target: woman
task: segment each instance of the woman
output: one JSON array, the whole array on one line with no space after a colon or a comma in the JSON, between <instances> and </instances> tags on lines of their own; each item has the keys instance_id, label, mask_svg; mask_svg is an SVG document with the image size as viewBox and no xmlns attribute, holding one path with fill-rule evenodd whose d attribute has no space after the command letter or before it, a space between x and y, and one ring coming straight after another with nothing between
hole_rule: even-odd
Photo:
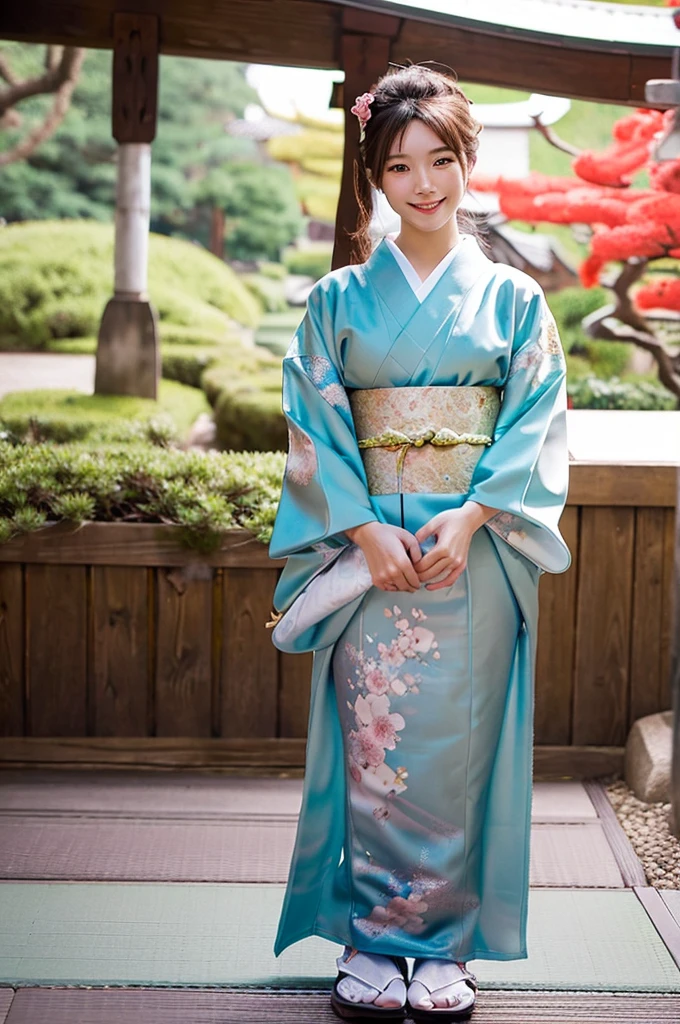
<instances>
[{"instance_id":1,"label":"woman","mask_svg":"<svg viewBox=\"0 0 680 1024\"><path fill-rule=\"evenodd\" d=\"M449 77L418 65L390 72L353 107L361 126L359 263L327 274L311 291L306 315L284 360L284 408L289 428L289 455L269 555L288 558L274 597L278 623L272 637L280 650L315 651L303 805L274 953L313 933L344 945L331 1001L337 1015L350 1019L457 1019L472 1012L477 986L464 964L473 958L525 959L532 779L533 695L539 576L567 570L572 559L557 526L568 491L565 362L553 319L539 285L525 274L486 259L473 236L460 231L457 214L475 160L479 130L463 93ZM380 188L401 220L400 234L369 251L370 188ZM405 956L416 960L409 984Z\"/></svg>"}]
</instances>

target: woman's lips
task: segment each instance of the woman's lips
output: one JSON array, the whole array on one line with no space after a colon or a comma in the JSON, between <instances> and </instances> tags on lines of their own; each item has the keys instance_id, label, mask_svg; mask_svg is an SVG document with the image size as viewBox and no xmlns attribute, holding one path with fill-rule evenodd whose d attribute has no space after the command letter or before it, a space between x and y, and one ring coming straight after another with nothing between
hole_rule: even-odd
<instances>
[{"instance_id":1,"label":"woman's lips","mask_svg":"<svg viewBox=\"0 0 680 1024\"><path fill-rule=\"evenodd\" d=\"M446 200L444 198L429 204L409 204L415 209L424 214L431 214L437 211L441 205Z\"/></svg>"}]
</instances>

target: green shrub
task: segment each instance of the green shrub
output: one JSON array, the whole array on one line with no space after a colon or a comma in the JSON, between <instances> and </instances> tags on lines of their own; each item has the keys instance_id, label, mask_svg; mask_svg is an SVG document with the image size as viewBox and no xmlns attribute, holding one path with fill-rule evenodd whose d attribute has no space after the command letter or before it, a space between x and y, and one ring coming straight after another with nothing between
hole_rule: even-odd
<instances>
[{"instance_id":1,"label":"green shrub","mask_svg":"<svg viewBox=\"0 0 680 1024\"><path fill-rule=\"evenodd\" d=\"M116 522L126 519L151 523L173 523L183 528L179 537L189 546L205 552L217 547L223 530L242 526L264 543L269 543L278 502L285 460L282 452L185 452L175 449L163 449L141 442L118 444L112 443L94 450L80 443L57 446L51 444L13 445L0 439L0 543L58 520Z\"/></svg>"},{"instance_id":2,"label":"green shrub","mask_svg":"<svg viewBox=\"0 0 680 1024\"><path fill-rule=\"evenodd\" d=\"M259 375L225 382L214 407L214 416L219 446L224 449L265 451L270 450L285 450L287 446L287 429L282 410L282 396L281 369L280 362L276 369Z\"/></svg>"},{"instance_id":3,"label":"green shrub","mask_svg":"<svg viewBox=\"0 0 680 1024\"><path fill-rule=\"evenodd\" d=\"M163 445L184 438L198 415L210 410L202 391L171 381L161 381L158 401L128 396L87 395L58 389L11 392L0 399L0 434L15 441L52 441L60 444L72 441L104 442L146 440Z\"/></svg>"},{"instance_id":4,"label":"green shrub","mask_svg":"<svg viewBox=\"0 0 680 1024\"><path fill-rule=\"evenodd\" d=\"M287 249L284 254L284 263L289 273L300 275L310 276L317 281L331 270L332 246L328 243L319 243L302 249Z\"/></svg>"},{"instance_id":5,"label":"green shrub","mask_svg":"<svg viewBox=\"0 0 680 1024\"><path fill-rule=\"evenodd\" d=\"M572 400L573 408L636 410L673 410L678 408L678 399L666 389L650 382L642 381L636 383L621 381L616 377L611 380L600 380L592 375L568 384L567 391Z\"/></svg>"},{"instance_id":6,"label":"green shrub","mask_svg":"<svg viewBox=\"0 0 680 1024\"><path fill-rule=\"evenodd\" d=\"M0 349L44 349L55 339L90 337L96 335L105 303L111 297L113 284L113 227L92 220L20 222L0 229ZM151 234L149 252L149 295L161 319L161 334L166 323L223 336L233 333L233 321L254 328L261 317L259 304L229 267L201 248L185 241Z\"/></svg>"},{"instance_id":7,"label":"green shrub","mask_svg":"<svg viewBox=\"0 0 680 1024\"><path fill-rule=\"evenodd\" d=\"M220 360L224 355L224 346L215 345L211 346L183 345L179 344L161 348L162 374L164 379L176 381L197 389L201 387L201 379L205 370Z\"/></svg>"},{"instance_id":8,"label":"green shrub","mask_svg":"<svg viewBox=\"0 0 680 1024\"><path fill-rule=\"evenodd\" d=\"M228 355L207 369L202 376L201 385L211 406L215 407L222 391L251 377L257 377L261 374L278 374L278 380L281 381L281 360L258 346L251 347L241 346L240 348L229 351Z\"/></svg>"},{"instance_id":9,"label":"green shrub","mask_svg":"<svg viewBox=\"0 0 680 1024\"><path fill-rule=\"evenodd\" d=\"M255 297L264 311L269 313L285 311L289 306L285 298L283 280L279 278L274 278L258 273L247 273L241 275L240 279Z\"/></svg>"},{"instance_id":10,"label":"green shrub","mask_svg":"<svg viewBox=\"0 0 680 1024\"><path fill-rule=\"evenodd\" d=\"M257 347L251 351L251 361L241 369L230 359L221 361L208 368L203 375L201 384L213 408L218 444L224 449L265 451L287 448L287 429L282 410L282 368L280 359Z\"/></svg>"},{"instance_id":11,"label":"green shrub","mask_svg":"<svg viewBox=\"0 0 680 1024\"><path fill-rule=\"evenodd\" d=\"M587 289L580 287L568 287L557 291L548 293L546 297L549 306L555 318L565 353L571 351L573 344L584 345L589 339L580 325L584 317L605 305L608 301L608 293L602 288Z\"/></svg>"},{"instance_id":12,"label":"green shrub","mask_svg":"<svg viewBox=\"0 0 680 1024\"><path fill-rule=\"evenodd\" d=\"M287 273L286 267L280 263L263 261L258 264L258 273L263 276L274 280L281 281L285 280Z\"/></svg>"}]
</instances>

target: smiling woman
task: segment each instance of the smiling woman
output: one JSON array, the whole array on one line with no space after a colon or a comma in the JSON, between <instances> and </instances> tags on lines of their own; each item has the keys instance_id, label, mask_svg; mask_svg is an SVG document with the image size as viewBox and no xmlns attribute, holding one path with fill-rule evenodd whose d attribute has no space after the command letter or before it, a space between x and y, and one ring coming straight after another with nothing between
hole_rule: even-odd
<instances>
[{"instance_id":1,"label":"smiling woman","mask_svg":"<svg viewBox=\"0 0 680 1024\"><path fill-rule=\"evenodd\" d=\"M274 952L314 933L343 945L331 1005L343 1018L403 1018L451 1020L470 1014L477 983L464 964L474 958L508 960L526 958L534 673L540 574L565 572L572 558L557 526L567 494L566 395L564 358L550 312L537 282L512 268L490 262L459 222L459 208L475 158L480 127L455 81L420 65L386 74L371 93L357 98L362 160L357 193L364 216L358 240L366 261L334 271L318 281L283 365L283 406L290 433L290 450L269 555L288 558L275 594L274 644L282 650L315 652L303 805ZM380 188L401 220L400 233L369 251L367 221L373 188ZM409 986L404 957L417 959Z\"/></svg>"}]
</instances>

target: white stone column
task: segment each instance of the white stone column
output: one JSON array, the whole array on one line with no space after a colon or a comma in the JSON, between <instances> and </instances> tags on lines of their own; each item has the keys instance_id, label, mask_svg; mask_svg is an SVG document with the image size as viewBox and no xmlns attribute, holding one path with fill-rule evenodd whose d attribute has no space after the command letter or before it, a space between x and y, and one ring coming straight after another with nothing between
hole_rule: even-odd
<instances>
[{"instance_id":1,"label":"white stone column","mask_svg":"<svg viewBox=\"0 0 680 1024\"><path fill-rule=\"evenodd\" d=\"M151 146L146 143L121 143L118 149L118 166L115 221L115 267L114 290L117 297L135 299L147 299L151 182Z\"/></svg>"},{"instance_id":2,"label":"white stone column","mask_svg":"<svg viewBox=\"0 0 680 1024\"><path fill-rule=\"evenodd\" d=\"M117 13L113 16L112 133L118 143L114 267L114 294L104 310L98 336L94 393L138 396L156 399L161 369L157 317L147 294L150 210L151 168L151 146L156 130L159 43L159 19L157 15Z\"/></svg>"}]
</instances>

